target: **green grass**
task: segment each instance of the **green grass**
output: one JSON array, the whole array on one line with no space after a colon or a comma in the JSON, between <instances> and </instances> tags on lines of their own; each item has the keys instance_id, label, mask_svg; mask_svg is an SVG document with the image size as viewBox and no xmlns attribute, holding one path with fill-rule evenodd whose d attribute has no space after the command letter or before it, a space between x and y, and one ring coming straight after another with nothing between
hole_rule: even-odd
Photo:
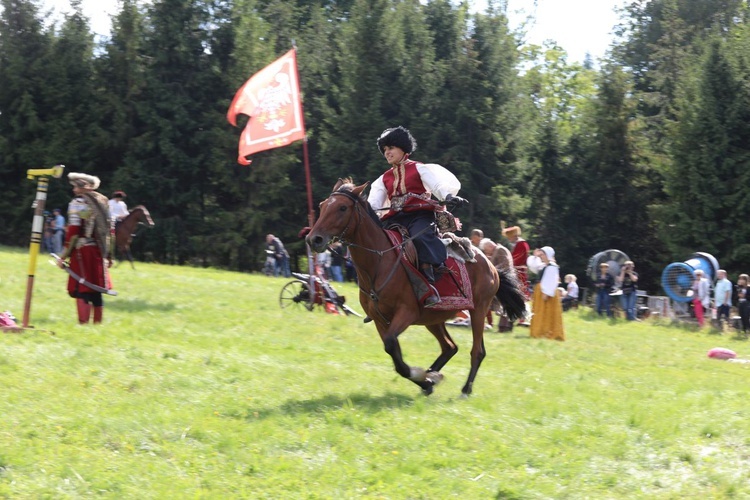
<instances>
[{"instance_id":1,"label":"green grass","mask_svg":"<svg viewBox=\"0 0 750 500\"><path fill-rule=\"evenodd\" d=\"M374 327L357 318L281 309L276 301L285 279L204 269L138 263L136 272L124 265L112 271L119 297L106 298L104 325L77 326L74 301L65 292L66 275L39 258L31 317L36 330L0 336L0 498L379 498L410 499L665 498L750 498L750 410L747 385L750 365L708 360L706 350L721 345L750 358L747 341L710 331L651 322L633 323L603 321L583 309L565 314L566 342L530 340L526 330L486 334L487 355L468 400L458 397L469 368L470 331L458 327L450 330L461 351L443 370L446 379L429 398L421 395L417 386L396 375ZM0 247L0 309L22 316L28 258L26 251ZM427 367L439 353L436 341L421 327L412 327L400 338L407 363ZM355 285L336 285L358 311Z\"/></svg>"}]
</instances>

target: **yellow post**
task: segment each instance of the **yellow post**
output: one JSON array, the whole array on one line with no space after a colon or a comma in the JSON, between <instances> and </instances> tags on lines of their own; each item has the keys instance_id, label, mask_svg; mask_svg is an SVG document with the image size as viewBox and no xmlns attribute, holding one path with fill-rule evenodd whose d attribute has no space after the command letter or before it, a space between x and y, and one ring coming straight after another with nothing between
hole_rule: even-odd
<instances>
[{"instance_id":1,"label":"yellow post","mask_svg":"<svg viewBox=\"0 0 750 500\"><path fill-rule=\"evenodd\" d=\"M40 248L44 225L44 218L43 214L47 197L49 181L48 176L59 178L63 175L64 165L58 165L48 169L31 169L27 170L27 178L33 180L36 176L38 179L36 198L33 205L35 211L32 226L30 246L30 260L24 309L22 324L23 329L29 327L31 303L37 259Z\"/></svg>"}]
</instances>

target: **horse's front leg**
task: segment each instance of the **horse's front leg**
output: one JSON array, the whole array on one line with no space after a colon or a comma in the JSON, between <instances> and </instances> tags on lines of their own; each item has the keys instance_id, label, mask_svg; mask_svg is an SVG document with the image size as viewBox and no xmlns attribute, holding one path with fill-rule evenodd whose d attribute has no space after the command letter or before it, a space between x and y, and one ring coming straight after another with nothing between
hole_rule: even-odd
<instances>
[{"instance_id":1,"label":"horse's front leg","mask_svg":"<svg viewBox=\"0 0 750 500\"><path fill-rule=\"evenodd\" d=\"M435 384L434 380L430 380L427 375L427 371L419 367L411 367L404 361L397 336L406 328L390 328L380 331L380 326L378 326L384 346L385 350L392 358L396 372L403 377L410 380L419 386L425 395L429 395L433 392L433 388Z\"/></svg>"}]
</instances>

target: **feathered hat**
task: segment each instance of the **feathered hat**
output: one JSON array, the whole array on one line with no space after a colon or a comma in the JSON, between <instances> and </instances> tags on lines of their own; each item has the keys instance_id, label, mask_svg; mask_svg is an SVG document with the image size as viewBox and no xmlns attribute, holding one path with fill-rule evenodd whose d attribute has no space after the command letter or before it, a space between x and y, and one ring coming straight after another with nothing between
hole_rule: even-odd
<instances>
[{"instance_id":1,"label":"feathered hat","mask_svg":"<svg viewBox=\"0 0 750 500\"><path fill-rule=\"evenodd\" d=\"M377 145L381 153L383 154L386 146L398 147L406 153L409 154L413 153L417 148L417 143L410 133L409 130L401 126L390 128L383 131L377 141Z\"/></svg>"},{"instance_id":2,"label":"feathered hat","mask_svg":"<svg viewBox=\"0 0 750 500\"><path fill-rule=\"evenodd\" d=\"M100 184L100 180L98 177L82 173L72 172L68 174L68 178L71 185L81 188L85 188L94 190L98 188Z\"/></svg>"}]
</instances>

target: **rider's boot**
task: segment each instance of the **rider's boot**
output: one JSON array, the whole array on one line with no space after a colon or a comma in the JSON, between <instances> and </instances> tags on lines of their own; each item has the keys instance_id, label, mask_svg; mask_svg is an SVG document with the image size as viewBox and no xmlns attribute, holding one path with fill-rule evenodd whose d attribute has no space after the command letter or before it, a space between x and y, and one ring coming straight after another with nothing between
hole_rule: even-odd
<instances>
[{"instance_id":1,"label":"rider's boot","mask_svg":"<svg viewBox=\"0 0 750 500\"><path fill-rule=\"evenodd\" d=\"M421 271L422 273L430 284L434 284L435 282L435 278L433 270L433 266L430 264L422 264L421 267Z\"/></svg>"},{"instance_id":2,"label":"rider's boot","mask_svg":"<svg viewBox=\"0 0 750 500\"><path fill-rule=\"evenodd\" d=\"M432 264L423 264L419 267L422 273L430 284L431 285L435 283L435 277ZM440 297L436 290L432 285L430 287L434 293L428 296L424 301L424 306L427 308L433 307L441 302Z\"/></svg>"},{"instance_id":3,"label":"rider's boot","mask_svg":"<svg viewBox=\"0 0 750 500\"><path fill-rule=\"evenodd\" d=\"M76 302L77 306L78 315L79 323L82 324L86 324L89 322L91 309L91 305L89 304L83 299L78 298Z\"/></svg>"}]
</instances>

